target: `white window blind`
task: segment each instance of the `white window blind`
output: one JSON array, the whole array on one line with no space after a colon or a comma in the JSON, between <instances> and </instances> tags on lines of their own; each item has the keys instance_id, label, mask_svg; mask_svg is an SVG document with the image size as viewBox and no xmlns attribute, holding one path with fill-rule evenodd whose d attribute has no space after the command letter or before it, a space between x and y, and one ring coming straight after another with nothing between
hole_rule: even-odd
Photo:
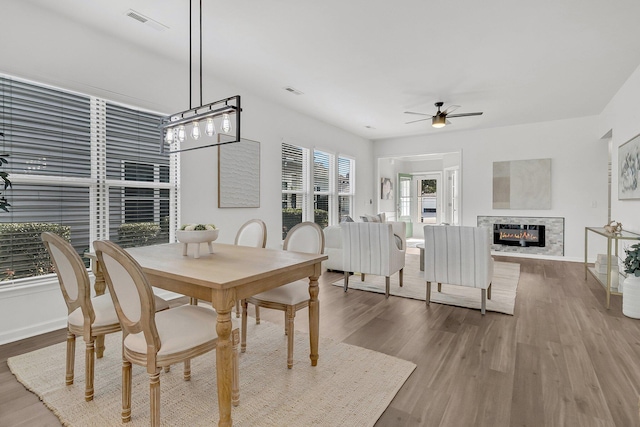
<instances>
[{"instance_id":1,"label":"white window blind","mask_svg":"<svg viewBox=\"0 0 640 427\"><path fill-rule=\"evenodd\" d=\"M308 162L308 150L304 148L284 143L282 145L282 203L283 239L291 228L302 221L306 221L308 217L306 206L309 192Z\"/></svg>"},{"instance_id":2,"label":"white window blind","mask_svg":"<svg viewBox=\"0 0 640 427\"><path fill-rule=\"evenodd\" d=\"M313 219L321 228L325 228L329 223L333 205L333 170L334 156L328 153L314 149L313 174L313 186L314 202Z\"/></svg>"},{"instance_id":3,"label":"white window blind","mask_svg":"<svg viewBox=\"0 0 640 427\"><path fill-rule=\"evenodd\" d=\"M28 283L31 277L51 273L52 267L40 238L42 231L53 231L68 239L80 255L90 249L92 240L109 238L125 246L170 241L177 222L178 174L176 158L159 155L157 146L159 115L108 103L102 100L0 75L0 133L0 154L7 154L9 163L0 169L9 172L13 187L3 193L11 205L8 212L0 212L0 286L11 283ZM122 224L144 222L143 226L121 231ZM157 228L153 238L147 237Z\"/></svg>"},{"instance_id":4,"label":"white window blind","mask_svg":"<svg viewBox=\"0 0 640 427\"><path fill-rule=\"evenodd\" d=\"M353 181L354 175L354 170L355 160L348 158L339 156L338 159L338 210L340 221L347 216L352 216L352 210L354 194L354 185Z\"/></svg>"}]
</instances>

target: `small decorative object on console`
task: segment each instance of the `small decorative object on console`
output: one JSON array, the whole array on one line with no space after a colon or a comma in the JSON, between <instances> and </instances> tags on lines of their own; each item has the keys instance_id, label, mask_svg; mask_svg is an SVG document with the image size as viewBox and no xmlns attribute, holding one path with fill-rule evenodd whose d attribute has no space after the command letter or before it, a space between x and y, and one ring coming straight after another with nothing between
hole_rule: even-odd
<instances>
[{"instance_id":1,"label":"small decorative object on console","mask_svg":"<svg viewBox=\"0 0 640 427\"><path fill-rule=\"evenodd\" d=\"M611 221L610 223L604 226L605 231L609 233L621 233L622 231L622 223L617 222L615 221Z\"/></svg>"},{"instance_id":2,"label":"small decorative object on console","mask_svg":"<svg viewBox=\"0 0 640 427\"><path fill-rule=\"evenodd\" d=\"M187 256L188 246L189 243L196 243L195 249L194 258L200 258L199 247L200 249L200 243L208 243L209 253L213 253L212 242L218 238L219 230L212 224L186 224L181 227L181 229L176 231L176 236L179 241L183 243L183 256Z\"/></svg>"}]
</instances>

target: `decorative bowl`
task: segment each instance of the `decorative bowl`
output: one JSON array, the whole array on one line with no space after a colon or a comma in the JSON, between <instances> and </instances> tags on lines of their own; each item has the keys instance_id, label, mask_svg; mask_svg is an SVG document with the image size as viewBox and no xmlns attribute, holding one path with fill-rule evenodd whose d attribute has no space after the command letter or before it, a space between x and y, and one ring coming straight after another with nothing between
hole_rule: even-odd
<instances>
[{"instance_id":1,"label":"decorative bowl","mask_svg":"<svg viewBox=\"0 0 640 427\"><path fill-rule=\"evenodd\" d=\"M215 241L218 237L219 229L212 230L195 230L191 231L179 230L176 231L176 236L178 240L183 243L199 243Z\"/></svg>"},{"instance_id":2,"label":"decorative bowl","mask_svg":"<svg viewBox=\"0 0 640 427\"><path fill-rule=\"evenodd\" d=\"M208 245L209 253L213 253L212 242L218 239L219 229L212 230L193 230L189 231L183 230L176 230L176 238L183 244L183 256L187 256L188 246L190 244L195 244L194 258L200 258L200 243L207 243Z\"/></svg>"}]
</instances>

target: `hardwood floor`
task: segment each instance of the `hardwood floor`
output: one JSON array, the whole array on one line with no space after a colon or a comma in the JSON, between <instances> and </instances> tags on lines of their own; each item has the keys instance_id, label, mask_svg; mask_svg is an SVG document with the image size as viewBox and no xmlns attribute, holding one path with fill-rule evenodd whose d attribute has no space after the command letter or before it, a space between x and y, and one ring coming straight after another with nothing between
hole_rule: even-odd
<instances>
[{"instance_id":1,"label":"hardwood floor","mask_svg":"<svg viewBox=\"0 0 640 427\"><path fill-rule=\"evenodd\" d=\"M376 427L427 426L581 426L640 426L639 407L640 381L640 321L624 317L621 312L621 297L613 296L610 311L604 308L605 294L603 289L590 275L585 282L583 264L520 258L495 257L496 260L521 263L521 273L514 316L489 312L483 317L479 311L436 304L427 307L424 302L352 290L347 293L328 283L342 277L337 273L325 273L321 279L321 335L412 361L418 366L377 423ZM0 426L58 426L58 420L36 397L15 380L5 363L8 357L65 340L65 331L55 332L0 347ZM283 324L282 312L264 309L260 313L263 319ZM296 317L296 329L307 331L307 315L303 309Z\"/></svg>"}]
</instances>

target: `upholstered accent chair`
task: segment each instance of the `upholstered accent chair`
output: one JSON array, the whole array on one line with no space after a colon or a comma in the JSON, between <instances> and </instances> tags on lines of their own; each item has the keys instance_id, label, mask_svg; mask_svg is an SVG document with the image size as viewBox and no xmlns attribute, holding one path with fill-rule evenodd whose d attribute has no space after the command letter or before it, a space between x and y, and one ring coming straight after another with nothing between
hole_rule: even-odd
<instances>
[{"instance_id":1,"label":"upholstered accent chair","mask_svg":"<svg viewBox=\"0 0 640 427\"><path fill-rule=\"evenodd\" d=\"M481 313L486 314L486 299L491 297L491 286L493 275L493 259L491 255L491 234L489 229L485 227L457 226L432 226L426 225L424 229L425 248L424 253L424 274L426 282L426 303L430 304L431 288L431 283L438 283L438 292L442 291L441 283L478 288L481 290Z\"/></svg>"},{"instance_id":2,"label":"upholstered accent chair","mask_svg":"<svg viewBox=\"0 0 640 427\"><path fill-rule=\"evenodd\" d=\"M261 248L265 248L267 239L267 232L266 225L261 219L251 219L243 224L237 232L235 240L235 245ZM240 317L241 301L238 301L236 305L236 317ZM256 316L260 317L257 313ZM256 310L260 310L257 307Z\"/></svg>"},{"instance_id":3,"label":"upholstered accent chair","mask_svg":"<svg viewBox=\"0 0 640 427\"><path fill-rule=\"evenodd\" d=\"M82 336L85 342L85 401L91 401L94 396L95 340L99 336L120 331L121 327L111 297L107 294L91 298L90 282L86 267L79 255L70 243L54 233L44 232L41 236L43 243L49 254L57 275L62 294L68 310L67 325L66 372L66 385L71 385L74 381L75 349L76 336ZM162 310L170 307L164 299L157 297L156 309ZM103 356L98 353L98 359Z\"/></svg>"},{"instance_id":4,"label":"upholstered accent chair","mask_svg":"<svg viewBox=\"0 0 640 427\"><path fill-rule=\"evenodd\" d=\"M241 352L246 352L247 316L248 303L254 304L256 308L256 323L259 323L259 307L280 310L285 312L285 333L288 339L287 367L291 370L293 363L294 326L295 315L297 311L309 306L310 297L308 280L303 279L260 293L242 301L243 308L242 317ZM322 229L316 224L312 222L302 222L291 228L284 241L283 250L288 251L322 254L324 249L324 235Z\"/></svg>"},{"instance_id":5,"label":"upholstered accent chair","mask_svg":"<svg viewBox=\"0 0 640 427\"><path fill-rule=\"evenodd\" d=\"M388 299L390 292L390 276L399 271L399 285L403 286L403 271L405 264L406 240L394 234L394 229L390 223L358 222L340 224L342 231L343 263L344 273L344 291L347 292L350 272L359 272L364 282L366 274L385 276L386 280L385 295ZM402 224L400 232L405 235L404 223L398 223Z\"/></svg>"},{"instance_id":6,"label":"upholstered accent chair","mask_svg":"<svg viewBox=\"0 0 640 427\"><path fill-rule=\"evenodd\" d=\"M156 313L152 289L144 272L140 266L131 256L115 243L107 241L95 241L94 246L98 259L101 264L115 309L123 329L122 402L122 422L128 422L131 418L132 363L145 367L149 376L150 408L151 426L160 426L160 373L162 368L180 362L184 362L184 378L187 382L191 377L190 360L216 348L218 338L216 331L217 313L213 310L195 305L184 305ZM238 346L239 340L239 328L232 326L233 359L232 404L237 405L239 401ZM212 372L205 372L206 376Z\"/></svg>"}]
</instances>

